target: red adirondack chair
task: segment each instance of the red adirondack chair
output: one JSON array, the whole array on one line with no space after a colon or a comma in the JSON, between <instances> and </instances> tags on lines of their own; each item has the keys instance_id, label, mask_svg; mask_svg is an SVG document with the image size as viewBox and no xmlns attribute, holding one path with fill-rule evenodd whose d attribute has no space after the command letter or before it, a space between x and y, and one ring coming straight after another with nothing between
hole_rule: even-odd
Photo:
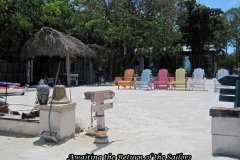
<instances>
[{"instance_id":1,"label":"red adirondack chair","mask_svg":"<svg viewBox=\"0 0 240 160\"><path fill-rule=\"evenodd\" d=\"M170 88L168 86L169 80L170 82L169 73L167 69L160 69L158 72L158 76L156 81L154 81L154 89L166 89Z\"/></svg>"}]
</instances>

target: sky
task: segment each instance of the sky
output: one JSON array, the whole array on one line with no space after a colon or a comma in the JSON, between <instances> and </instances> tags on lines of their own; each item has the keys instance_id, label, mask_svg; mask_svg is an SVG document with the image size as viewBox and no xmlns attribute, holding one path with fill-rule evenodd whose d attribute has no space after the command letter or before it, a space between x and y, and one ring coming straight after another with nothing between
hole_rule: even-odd
<instances>
[{"instance_id":1,"label":"sky","mask_svg":"<svg viewBox=\"0 0 240 160\"><path fill-rule=\"evenodd\" d=\"M240 0L197 0L198 3L203 4L211 8L220 8L224 11L226 11L231 8L234 7L240 7Z\"/></svg>"}]
</instances>

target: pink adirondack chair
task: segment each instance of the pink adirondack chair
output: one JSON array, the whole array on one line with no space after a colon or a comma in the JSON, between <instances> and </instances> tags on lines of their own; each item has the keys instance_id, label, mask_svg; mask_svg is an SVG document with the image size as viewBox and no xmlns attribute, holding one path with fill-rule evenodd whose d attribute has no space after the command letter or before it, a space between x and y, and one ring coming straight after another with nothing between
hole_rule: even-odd
<instances>
[{"instance_id":1,"label":"pink adirondack chair","mask_svg":"<svg viewBox=\"0 0 240 160\"><path fill-rule=\"evenodd\" d=\"M158 72L158 74L157 81L154 81L154 89L167 89L169 88L168 85L169 80L170 82L169 73L167 69L160 69Z\"/></svg>"}]
</instances>

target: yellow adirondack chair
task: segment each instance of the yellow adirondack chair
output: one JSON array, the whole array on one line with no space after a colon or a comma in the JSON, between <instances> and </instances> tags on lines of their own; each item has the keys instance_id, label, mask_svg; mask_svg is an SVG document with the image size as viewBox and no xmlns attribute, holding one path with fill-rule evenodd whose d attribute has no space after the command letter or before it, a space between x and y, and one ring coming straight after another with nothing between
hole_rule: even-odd
<instances>
[{"instance_id":1,"label":"yellow adirondack chair","mask_svg":"<svg viewBox=\"0 0 240 160\"><path fill-rule=\"evenodd\" d=\"M118 81L118 90L120 87L121 86L125 88L128 86L129 86L130 90L133 85L134 87L133 75L134 77L134 70L132 69L127 69L126 71L125 69L124 78L125 79Z\"/></svg>"},{"instance_id":2,"label":"yellow adirondack chair","mask_svg":"<svg viewBox=\"0 0 240 160\"><path fill-rule=\"evenodd\" d=\"M185 69L181 68L178 68L177 70L176 68L175 77L174 81L171 82L172 86L173 89L177 89L184 88L186 91L187 87L187 80L186 73Z\"/></svg>"}]
</instances>

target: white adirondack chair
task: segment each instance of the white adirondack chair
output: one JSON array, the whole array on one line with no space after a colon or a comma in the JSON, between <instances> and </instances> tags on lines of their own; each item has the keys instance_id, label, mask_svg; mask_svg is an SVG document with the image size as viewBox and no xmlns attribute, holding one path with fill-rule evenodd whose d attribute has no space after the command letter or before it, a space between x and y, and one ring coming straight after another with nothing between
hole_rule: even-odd
<instances>
[{"instance_id":1,"label":"white adirondack chair","mask_svg":"<svg viewBox=\"0 0 240 160\"><path fill-rule=\"evenodd\" d=\"M214 83L214 92L217 92L219 89L220 88L224 87L218 82L219 79L228 75L229 75L229 71L225 69L219 69L216 74L216 78L213 79Z\"/></svg>"},{"instance_id":2,"label":"white adirondack chair","mask_svg":"<svg viewBox=\"0 0 240 160\"><path fill-rule=\"evenodd\" d=\"M205 73L204 69L200 68L196 68L195 70L194 68L194 71L192 75L192 78L189 79L188 84L188 89L190 90L194 90L195 88L205 90Z\"/></svg>"}]
</instances>

